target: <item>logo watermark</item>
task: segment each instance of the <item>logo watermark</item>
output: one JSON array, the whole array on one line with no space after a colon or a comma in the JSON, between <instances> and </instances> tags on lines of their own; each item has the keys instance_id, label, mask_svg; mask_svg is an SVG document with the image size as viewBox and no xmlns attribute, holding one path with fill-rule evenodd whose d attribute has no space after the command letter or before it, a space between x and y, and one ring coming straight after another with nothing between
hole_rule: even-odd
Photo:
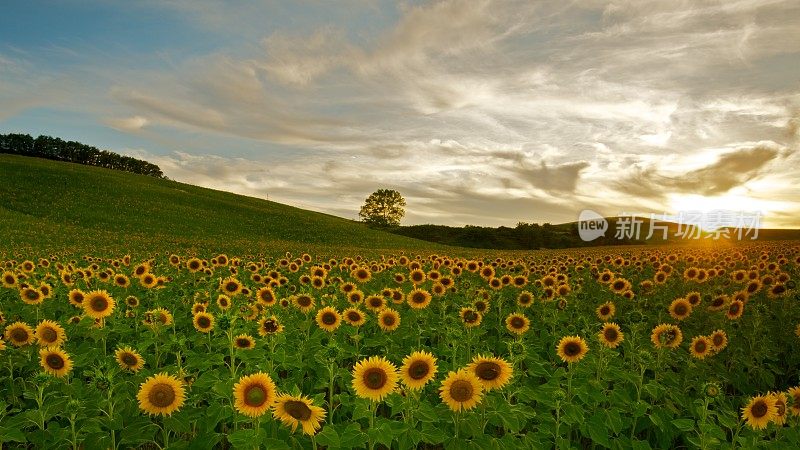
<instances>
[{"instance_id":1,"label":"logo watermark","mask_svg":"<svg viewBox=\"0 0 800 450\"><path fill-rule=\"evenodd\" d=\"M582 210L579 216L578 223L578 231L581 239L588 242L604 236L609 227L608 221L603 216L596 212L591 210Z\"/></svg>"},{"instance_id":2,"label":"logo watermark","mask_svg":"<svg viewBox=\"0 0 800 450\"><path fill-rule=\"evenodd\" d=\"M618 215L615 223L614 238L620 240L660 239L667 240L670 236L681 239L708 239L717 240L721 239L754 240L758 237L762 214L756 211L711 210L713 211L682 211L675 215L664 214L623 212ZM582 210L578 219L578 232L581 239L588 242L604 236L609 227L608 220L594 210Z\"/></svg>"}]
</instances>

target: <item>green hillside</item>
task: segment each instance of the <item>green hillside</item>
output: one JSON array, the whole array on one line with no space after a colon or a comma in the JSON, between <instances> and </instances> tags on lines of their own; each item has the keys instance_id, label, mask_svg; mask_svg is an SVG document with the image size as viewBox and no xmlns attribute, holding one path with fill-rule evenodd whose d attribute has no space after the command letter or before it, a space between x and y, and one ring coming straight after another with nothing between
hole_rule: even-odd
<instances>
[{"instance_id":1,"label":"green hillside","mask_svg":"<svg viewBox=\"0 0 800 450\"><path fill-rule=\"evenodd\" d=\"M115 247L132 252L158 250L263 252L316 250L322 252L349 247L363 249L436 249L434 244L371 229L360 223L325 214L308 211L273 202L146 176L87 166L12 155L0 155L0 251L17 250L32 246L53 251L77 249L90 251L94 245L105 249Z\"/></svg>"}]
</instances>

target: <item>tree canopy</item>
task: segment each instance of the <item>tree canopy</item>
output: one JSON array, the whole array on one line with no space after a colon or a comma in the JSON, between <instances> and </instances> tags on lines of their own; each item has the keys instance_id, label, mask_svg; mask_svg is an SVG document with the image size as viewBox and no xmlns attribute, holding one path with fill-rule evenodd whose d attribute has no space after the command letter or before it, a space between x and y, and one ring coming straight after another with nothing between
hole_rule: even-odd
<instances>
[{"instance_id":1,"label":"tree canopy","mask_svg":"<svg viewBox=\"0 0 800 450\"><path fill-rule=\"evenodd\" d=\"M395 190L385 189L379 189L373 193L365 200L365 204L361 208L359 215L363 221L371 225L378 226L394 226L398 225L405 214L405 208L406 204L405 200L399 192Z\"/></svg>"},{"instance_id":2,"label":"tree canopy","mask_svg":"<svg viewBox=\"0 0 800 450\"><path fill-rule=\"evenodd\" d=\"M73 141L65 141L59 138L41 135L36 138L26 134L15 134L0 134L0 153L14 154L75 163L94 166L163 178L164 176L160 168L156 165L142 160L108 151L98 149L92 146Z\"/></svg>"}]
</instances>

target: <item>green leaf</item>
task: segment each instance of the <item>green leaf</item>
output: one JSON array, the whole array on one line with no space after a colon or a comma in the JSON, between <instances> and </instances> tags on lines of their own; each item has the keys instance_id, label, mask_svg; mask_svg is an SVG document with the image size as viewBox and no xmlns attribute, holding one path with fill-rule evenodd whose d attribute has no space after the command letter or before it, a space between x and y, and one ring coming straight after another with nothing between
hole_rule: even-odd
<instances>
[{"instance_id":1,"label":"green leaf","mask_svg":"<svg viewBox=\"0 0 800 450\"><path fill-rule=\"evenodd\" d=\"M675 427L684 432L693 431L695 427L695 423L693 419L687 419L678 419L672 420L672 423Z\"/></svg>"},{"instance_id":2,"label":"green leaf","mask_svg":"<svg viewBox=\"0 0 800 450\"><path fill-rule=\"evenodd\" d=\"M339 435L335 429L335 426L331 425L326 425L316 437L317 444L327 447L336 448L341 447L341 440Z\"/></svg>"},{"instance_id":3,"label":"green leaf","mask_svg":"<svg viewBox=\"0 0 800 450\"><path fill-rule=\"evenodd\" d=\"M16 442L23 443L27 441L24 434L21 430L12 428L0 427L0 441L5 442Z\"/></svg>"},{"instance_id":4,"label":"green leaf","mask_svg":"<svg viewBox=\"0 0 800 450\"><path fill-rule=\"evenodd\" d=\"M587 425L589 437L596 443L607 447L611 446L609 439L609 431L606 424L606 415L601 412L596 412L590 419Z\"/></svg>"}]
</instances>

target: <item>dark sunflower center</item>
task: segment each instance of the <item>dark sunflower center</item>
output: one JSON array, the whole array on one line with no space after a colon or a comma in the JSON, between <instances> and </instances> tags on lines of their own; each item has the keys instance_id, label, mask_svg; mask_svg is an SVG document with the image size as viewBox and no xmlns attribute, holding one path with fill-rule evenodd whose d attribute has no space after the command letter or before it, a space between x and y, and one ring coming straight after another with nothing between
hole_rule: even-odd
<instances>
[{"instance_id":1,"label":"dark sunflower center","mask_svg":"<svg viewBox=\"0 0 800 450\"><path fill-rule=\"evenodd\" d=\"M97 312L101 312L105 311L108 307L108 302L104 297L96 296L91 299L90 304L92 310Z\"/></svg>"},{"instance_id":2,"label":"dark sunflower center","mask_svg":"<svg viewBox=\"0 0 800 450\"><path fill-rule=\"evenodd\" d=\"M501 368L497 363L493 362L485 361L487 362L482 362L476 366L475 370L475 374L481 379L486 381L490 381L495 379L499 376L501 372Z\"/></svg>"},{"instance_id":3,"label":"dark sunflower center","mask_svg":"<svg viewBox=\"0 0 800 450\"><path fill-rule=\"evenodd\" d=\"M228 282L226 285L225 289L229 292L234 292L238 289L238 285L236 283L232 282Z\"/></svg>"},{"instance_id":4,"label":"dark sunflower center","mask_svg":"<svg viewBox=\"0 0 800 450\"><path fill-rule=\"evenodd\" d=\"M579 343L575 342L569 342L565 344L564 349L564 353L568 356L575 356L579 354L581 350L581 347Z\"/></svg>"},{"instance_id":5,"label":"dark sunflower center","mask_svg":"<svg viewBox=\"0 0 800 450\"><path fill-rule=\"evenodd\" d=\"M450 389L450 394L451 398L457 402L464 402L470 400L472 397L474 392L472 384L470 382L463 380L456 380L451 384Z\"/></svg>"},{"instance_id":6,"label":"dark sunflower center","mask_svg":"<svg viewBox=\"0 0 800 450\"><path fill-rule=\"evenodd\" d=\"M409 366L408 373L409 377L415 380L419 380L425 377L430 371L430 365L425 361L419 360L414 362Z\"/></svg>"},{"instance_id":7,"label":"dark sunflower center","mask_svg":"<svg viewBox=\"0 0 800 450\"><path fill-rule=\"evenodd\" d=\"M137 357L131 353L127 352L123 353L122 353L120 358L123 363L124 364L129 367L132 367L137 365L138 361Z\"/></svg>"},{"instance_id":8,"label":"dark sunflower center","mask_svg":"<svg viewBox=\"0 0 800 450\"><path fill-rule=\"evenodd\" d=\"M418 293L417 293L412 296L412 301L419 304L422 303L424 303L426 299L425 298L424 294Z\"/></svg>"},{"instance_id":9,"label":"dark sunflower center","mask_svg":"<svg viewBox=\"0 0 800 450\"><path fill-rule=\"evenodd\" d=\"M11 331L10 335L13 341L18 342L25 342L27 341L29 336L27 331L21 328L16 328Z\"/></svg>"},{"instance_id":10,"label":"dark sunflower center","mask_svg":"<svg viewBox=\"0 0 800 450\"><path fill-rule=\"evenodd\" d=\"M610 342L614 342L616 341L618 337L618 333L616 329L614 328L608 328L604 330L604 336L606 340Z\"/></svg>"},{"instance_id":11,"label":"dark sunflower center","mask_svg":"<svg viewBox=\"0 0 800 450\"><path fill-rule=\"evenodd\" d=\"M376 390L380 389L387 383L388 379L386 372L382 369L378 368L372 368L367 370L364 374L362 378L365 385L370 389Z\"/></svg>"},{"instance_id":12,"label":"dark sunflower center","mask_svg":"<svg viewBox=\"0 0 800 450\"><path fill-rule=\"evenodd\" d=\"M714 335L712 338L713 344L716 346L721 346L723 343L723 336L718 334L719 335Z\"/></svg>"},{"instance_id":13,"label":"dark sunflower center","mask_svg":"<svg viewBox=\"0 0 800 450\"><path fill-rule=\"evenodd\" d=\"M360 321L361 317L359 313L354 311L350 311L352 312L348 312L348 319L353 322L356 322Z\"/></svg>"},{"instance_id":14,"label":"dark sunflower center","mask_svg":"<svg viewBox=\"0 0 800 450\"><path fill-rule=\"evenodd\" d=\"M197 261L192 261L189 266L191 270L192 269L195 270L199 268L199 263L195 262Z\"/></svg>"},{"instance_id":15,"label":"dark sunflower center","mask_svg":"<svg viewBox=\"0 0 800 450\"><path fill-rule=\"evenodd\" d=\"M176 399L176 394L174 388L170 385L166 383L159 383L152 387L148 394L148 399L150 403L159 408L165 408L173 404Z\"/></svg>"},{"instance_id":16,"label":"dark sunflower center","mask_svg":"<svg viewBox=\"0 0 800 450\"><path fill-rule=\"evenodd\" d=\"M730 309L730 313L733 314L737 314L739 310L739 304L737 303L735 303L731 305Z\"/></svg>"},{"instance_id":17,"label":"dark sunflower center","mask_svg":"<svg viewBox=\"0 0 800 450\"><path fill-rule=\"evenodd\" d=\"M387 326L391 326L395 324L395 317L392 315L386 315L382 317L383 324Z\"/></svg>"},{"instance_id":18,"label":"dark sunflower center","mask_svg":"<svg viewBox=\"0 0 800 450\"><path fill-rule=\"evenodd\" d=\"M263 405L267 400L268 395L266 389L262 385L258 384L254 384L249 386L245 389L244 400L245 404L252 407L259 407Z\"/></svg>"},{"instance_id":19,"label":"dark sunflower center","mask_svg":"<svg viewBox=\"0 0 800 450\"><path fill-rule=\"evenodd\" d=\"M332 325L336 323L337 319L336 315L331 312L327 312L322 315L321 321L322 319L323 324L328 325Z\"/></svg>"},{"instance_id":20,"label":"dark sunflower center","mask_svg":"<svg viewBox=\"0 0 800 450\"><path fill-rule=\"evenodd\" d=\"M681 303L681 304L676 305L675 312L679 315L685 315L688 311L688 307L687 309L686 305Z\"/></svg>"},{"instance_id":21,"label":"dark sunflower center","mask_svg":"<svg viewBox=\"0 0 800 450\"><path fill-rule=\"evenodd\" d=\"M200 317L199 317L197 322L200 328L209 328L211 325L210 319L208 317L202 316Z\"/></svg>"},{"instance_id":22,"label":"dark sunflower center","mask_svg":"<svg viewBox=\"0 0 800 450\"><path fill-rule=\"evenodd\" d=\"M472 311L466 311L463 316L463 320L467 323L472 323L477 321L478 316L476 312Z\"/></svg>"},{"instance_id":23,"label":"dark sunflower center","mask_svg":"<svg viewBox=\"0 0 800 450\"><path fill-rule=\"evenodd\" d=\"M65 367L65 361L60 355L53 353L46 355L46 362L48 367L54 370L59 370Z\"/></svg>"},{"instance_id":24,"label":"dark sunflower center","mask_svg":"<svg viewBox=\"0 0 800 450\"><path fill-rule=\"evenodd\" d=\"M530 302L531 300L532 299L528 296L522 296L521 298L520 296L520 301L522 304L526 304Z\"/></svg>"},{"instance_id":25,"label":"dark sunflower center","mask_svg":"<svg viewBox=\"0 0 800 450\"><path fill-rule=\"evenodd\" d=\"M511 323L512 328L516 329L520 329L525 327L525 321L520 317L516 317L516 316L511 319L510 325Z\"/></svg>"},{"instance_id":26,"label":"dark sunflower center","mask_svg":"<svg viewBox=\"0 0 800 450\"><path fill-rule=\"evenodd\" d=\"M236 343L237 347L241 348L245 348L249 347L250 341L246 339L242 338L240 338L236 340Z\"/></svg>"},{"instance_id":27,"label":"dark sunflower center","mask_svg":"<svg viewBox=\"0 0 800 450\"><path fill-rule=\"evenodd\" d=\"M768 411L768 407L765 401L760 400L752 406L751 411L752 415L756 418L761 418L767 415Z\"/></svg>"},{"instance_id":28,"label":"dark sunflower center","mask_svg":"<svg viewBox=\"0 0 800 450\"><path fill-rule=\"evenodd\" d=\"M609 315L610 311L610 308L606 306L605 306L601 308L600 313L604 316Z\"/></svg>"},{"instance_id":29,"label":"dark sunflower center","mask_svg":"<svg viewBox=\"0 0 800 450\"><path fill-rule=\"evenodd\" d=\"M776 404L778 417L781 417L785 415L786 409L786 405L784 401L783 400L779 400Z\"/></svg>"},{"instance_id":30,"label":"dark sunflower center","mask_svg":"<svg viewBox=\"0 0 800 450\"><path fill-rule=\"evenodd\" d=\"M695 344L695 351L698 353L703 353L707 350L707 345L704 341L700 340L702 341L697 341Z\"/></svg>"},{"instance_id":31,"label":"dark sunflower center","mask_svg":"<svg viewBox=\"0 0 800 450\"><path fill-rule=\"evenodd\" d=\"M298 304L303 307L307 307L310 306L311 302L311 301L310 297L302 296L298 298Z\"/></svg>"},{"instance_id":32,"label":"dark sunflower center","mask_svg":"<svg viewBox=\"0 0 800 450\"><path fill-rule=\"evenodd\" d=\"M15 282L15 281L14 277L10 276L6 276L5 279L5 283L8 284L14 284Z\"/></svg>"},{"instance_id":33,"label":"dark sunflower center","mask_svg":"<svg viewBox=\"0 0 800 450\"><path fill-rule=\"evenodd\" d=\"M270 320L265 321L264 324L263 328L266 332L271 333L277 332L278 328L278 325L276 321L270 319Z\"/></svg>"},{"instance_id":34,"label":"dark sunflower center","mask_svg":"<svg viewBox=\"0 0 800 450\"><path fill-rule=\"evenodd\" d=\"M28 289L25 294L27 299L33 301L38 300L39 296L38 292L32 289Z\"/></svg>"},{"instance_id":35,"label":"dark sunflower center","mask_svg":"<svg viewBox=\"0 0 800 450\"><path fill-rule=\"evenodd\" d=\"M292 417L297 420L301 421L305 421L311 418L312 412L310 408L304 402L295 400L290 400L284 403L284 407L285 411Z\"/></svg>"},{"instance_id":36,"label":"dark sunflower center","mask_svg":"<svg viewBox=\"0 0 800 450\"><path fill-rule=\"evenodd\" d=\"M47 327L41 331L41 337L44 341L49 343L54 342L58 339L58 334L53 328Z\"/></svg>"},{"instance_id":37,"label":"dark sunflower center","mask_svg":"<svg viewBox=\"0 0 800 450\"><path fill-rule=\"evenodd\" d=\"M370 299L370 305L373 307L377 307L375 308L382 306L383 302L383 299L375 297L374 297Z\"/></svg>"}]
</instances>

